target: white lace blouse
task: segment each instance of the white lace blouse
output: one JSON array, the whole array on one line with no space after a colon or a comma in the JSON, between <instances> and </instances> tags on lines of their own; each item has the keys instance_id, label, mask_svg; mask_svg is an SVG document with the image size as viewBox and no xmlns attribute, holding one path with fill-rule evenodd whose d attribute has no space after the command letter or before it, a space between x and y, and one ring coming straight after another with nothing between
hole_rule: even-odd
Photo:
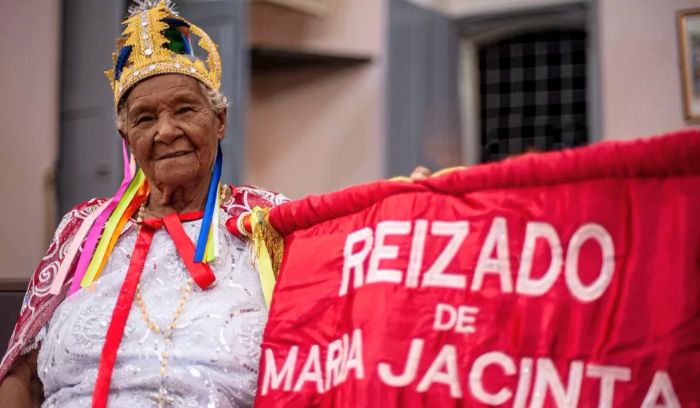
<instances>
[{"instance_id":1,"label":"white lace blouse","mask_svg":"<svg viewBox=\"0 0 700 408\"><path fill-rule=\"evenodd\" d=\"M258 275L252 263L250 249L225 229L220 228L220 258L211 265L217 279L212 287L204 292L194 283L192 294L184 306L169 348L169 364L163 381L160 372L160 358L166 344L163 336L150 331L136 303L132 306L113 372L108 404L109 408L159 407L157 399L162 381L168 397L166 407L251 407L256 388L261 337L267 314ZM40 336L41 344L38 360L38 374L44 386L45 400L44 407L90 407L93 389L106 332L119 291L126 273L137 236L137 227L130 223L119 239L100 277L92 288L80 291L65 300L58 308ZM167 231L162 228L155 233L141 277L141 291L150 318L160 327L167 327L176 311L182 290L189 276ZM196 237L201 221L183 222L185 230L192 240Z\"/></svg>"}]
</instances>

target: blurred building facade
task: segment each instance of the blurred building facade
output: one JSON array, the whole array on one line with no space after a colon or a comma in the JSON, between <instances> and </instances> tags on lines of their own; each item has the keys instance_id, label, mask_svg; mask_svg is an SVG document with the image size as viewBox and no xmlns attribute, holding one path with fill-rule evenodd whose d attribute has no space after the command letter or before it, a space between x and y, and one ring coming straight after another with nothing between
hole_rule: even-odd
<instances>
[{"instance_id":1,"label":"blurred building facade","mask_svg":"<svg viewBox=\"0 0 700 408\"><path fill-rule=\"evenodd\" d=\"M676 23L677 11L700 6L696 0L331 0L332 7L318 16L270 1L216 0L210 1L182 0L178 2L184 15L205 27L220 45L224 59L224 89L231 100L231 127L225 143L228 181L250 183L280 191L294 198L409 172L417 163L437 168L463 163L471 164L490 159L487 149L495 149L495 158L533 148L555 148L607 139L624 139L688 127L683 118ZM112 0L2 0L5 22L1 41L3 92L0 126L5 144L2 154L2 213L7 215L0 238L3 263L0 279L27 279L44 251L59 214L81 200L113 194L120 175L119 138L114 127L109 85L101 73L111 62L111 51L127 4ZM547 73L543 80L558 84L556 90L536 88L530 95L522 75ZM529 65L522 53L544 47L542 62ZM553 106L544 114L528 115L528 99L536 106ZM533 140L530 135L557 134L571 134L556 140ZM488 65L495 59L508 65Z\"/></svg>"}]
</instances>

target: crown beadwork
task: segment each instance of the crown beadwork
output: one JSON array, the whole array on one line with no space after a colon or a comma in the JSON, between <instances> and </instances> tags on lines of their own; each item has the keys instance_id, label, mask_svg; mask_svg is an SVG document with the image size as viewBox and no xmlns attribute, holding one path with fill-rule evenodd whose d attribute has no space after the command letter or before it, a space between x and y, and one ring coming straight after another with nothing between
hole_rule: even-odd
<instances>
[{"instance_id":1,"label":"crown beadwork","mask_svg":"<svg viewBox=\"0 0 700 408\"><path fill-rule=\"evenodd\" d=\"M113 68L105 73L109 80L113 90L115 108L128 90L141 80L160 74L173 73L187 75L197 79L213 90L218 90L221 82L221 61L216 45L202 29L179 16L175 11L170 1L163 0L157 1L139 0L129 10L131 14L123 23L125 27L122 34L117 40L117 49L113 56ZM195 56L190 38L191 34L199 38L198 46L208 54L205 61Z\"/></svg>"}]
</instances>

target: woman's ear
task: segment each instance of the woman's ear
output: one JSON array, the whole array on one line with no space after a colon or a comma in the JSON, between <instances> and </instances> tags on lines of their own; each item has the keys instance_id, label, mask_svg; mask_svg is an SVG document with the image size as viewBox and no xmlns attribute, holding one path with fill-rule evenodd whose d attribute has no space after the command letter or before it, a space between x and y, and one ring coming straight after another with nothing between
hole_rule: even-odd
<instances>
[{"instance_id":1,"label":"woman's ear","mask_svg":"<svg viewBox=\"0 0 700 408\"><path fill-rule=\"evenodd\" d=\"M217 125L217 137L219 141L223 140L225 136L227 124L227 107L225 107L218 113L216 113L218 127Z\"/></svg>"}]
</instances>

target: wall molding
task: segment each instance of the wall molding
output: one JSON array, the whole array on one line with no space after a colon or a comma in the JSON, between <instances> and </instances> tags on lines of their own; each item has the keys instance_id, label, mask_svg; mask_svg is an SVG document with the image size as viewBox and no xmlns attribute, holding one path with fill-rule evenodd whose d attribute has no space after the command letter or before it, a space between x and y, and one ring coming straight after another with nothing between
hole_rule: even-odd
<instances>
[{"instance_id":1,"label":"wall molding","mask_svg":"<svg viewBox=\"0 0 700 408\"><path fill-rule=\"evenodd\" d=\"M28 289L29 280L25 279L0 279L0 293L15 292L24 292Z\"/></svg>"}]
</instances>

